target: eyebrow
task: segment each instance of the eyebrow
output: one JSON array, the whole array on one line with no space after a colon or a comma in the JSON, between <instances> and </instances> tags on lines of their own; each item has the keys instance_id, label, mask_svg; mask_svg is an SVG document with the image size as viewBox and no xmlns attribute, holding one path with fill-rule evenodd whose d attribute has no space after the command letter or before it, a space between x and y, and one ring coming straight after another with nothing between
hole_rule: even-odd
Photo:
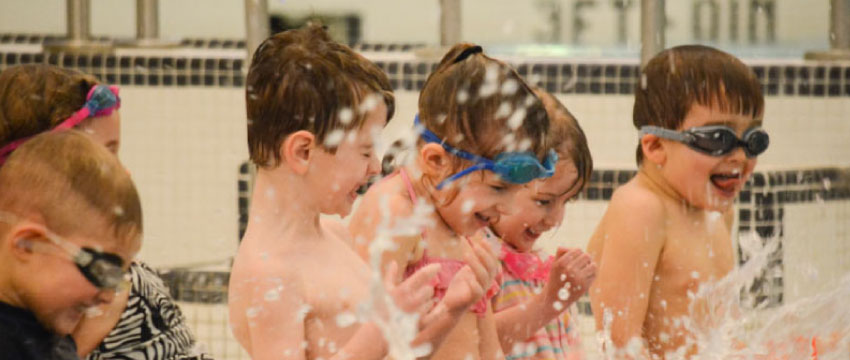
<instances>
[{"instance_id":1,"label":"eyebrow","mask_svg":"<svg viewBox=\"0 0 850 360\"><path fill-rule=\"evenodd\" d=\"M735 122L730 120L727 120L723 121L715 121L709 122L703 125L704 126L712 126L721 125L725 126L732 127L734 128ZM761 127L763 123L763 120L759 119L758 120L754 120L752 123L753 127Z\"/></svg>"}]
</instances>

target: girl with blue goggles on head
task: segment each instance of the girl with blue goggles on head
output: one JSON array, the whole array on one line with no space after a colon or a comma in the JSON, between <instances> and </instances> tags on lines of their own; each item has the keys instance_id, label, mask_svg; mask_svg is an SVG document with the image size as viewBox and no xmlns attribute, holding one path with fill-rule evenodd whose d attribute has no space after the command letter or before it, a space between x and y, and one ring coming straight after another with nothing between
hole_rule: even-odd
<instances>
[{"instance_id":1,"label":"girl with blue goggles on head","mask_svg":"<svg viewBox=\"0 0 850 360\"><path fill-rule=\"evenodd\" d=\"M546 143L549 121L541 101L516 72L504 63L483 55L481 47L468 44L458 44L448 52L423 86L419 100L419 114L415 120L416 149L410 154L413 160L370 188L349 222L352 238L365 240L353 244L361 256L369 262L378 261L382 271L389 271L395 262L407 277L431 263L442 264L434 287L435 301L454 299L452 284L472 276L480 290L442 346L436 349L433 358L439 359L456 354L472 354L476 358L504 358L497 334L490 301L498 291L498 260L494 247L479 232L510 212L516 193L531 180L552 177L557 157ZM391 234L392 248L370 257L370 243L386 225L391 229L402 223L416 226L408 232Z\"/></svg>"}]
</instances>

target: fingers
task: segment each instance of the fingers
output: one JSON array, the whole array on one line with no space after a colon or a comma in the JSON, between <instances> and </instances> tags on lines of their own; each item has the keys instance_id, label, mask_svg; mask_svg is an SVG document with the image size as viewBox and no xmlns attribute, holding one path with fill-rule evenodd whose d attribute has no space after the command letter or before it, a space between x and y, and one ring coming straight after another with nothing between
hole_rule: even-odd
<instances>
[{"instance_id":1,"label":"fingers","mask_svg":"<svg viewBox=\"0 0 850 360\"><path fill-rule=\"evenodd\" d=\"M432 263L434 264L429 264L423 267L418 270L412 275L403 282L405 286L412 290L422 287L428 287L432 288L431 281L434 279L441 269L441 265L436 263Z\"/></svg>"},{"instance_id":2,"label":"fingers","mask_svg":"<svg viewBox=\"0 0 850 360\"><path fill-rule=\"evenodd\" d=\"M483 239L478 241L473 241L472 244L473 251L478 258L485 267L492 280L498 271L500 265L499 264L498 258L493 248L487 244Z\"/></svg>"},{"instance_id":3,"label":"fingers","mask_svg":"<svg viewBox=\"0 0 850 360\"><path fill-rule=\"evenodd\" d=\"M398 265L396 261L391 261L387 266L383 279L384 285L387 290L393 289L397 283L397 279L399 279L398 272Z\"/></svg>"}]
</instances>

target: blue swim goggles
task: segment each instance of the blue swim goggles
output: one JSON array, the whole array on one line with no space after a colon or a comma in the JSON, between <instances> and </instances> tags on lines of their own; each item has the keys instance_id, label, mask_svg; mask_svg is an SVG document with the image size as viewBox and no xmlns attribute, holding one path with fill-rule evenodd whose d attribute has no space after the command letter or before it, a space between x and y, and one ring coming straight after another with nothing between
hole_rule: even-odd
<instances>
[{"instance_id":1,"label":"blue swim goggles","mask_svg":"<svg viewBox=\"0 0 850 360\"><path fill-rule=\"evenodd\" d=\"M507 152L499 154L493 160L452 147L422 125L417 114L414 122L417 129L421 129L420 137L428 143L438 143L449 152L458 157L474 162L474 165L445 179L435 187L439 190L452 182L475 171L486 170L496 173L502 180L514 184L524 184L536 179L548 178L554 175L556 164L558 160L558 155L554 150L550 150L542 165L532 152Z\"/></svg>"}]
</instances>

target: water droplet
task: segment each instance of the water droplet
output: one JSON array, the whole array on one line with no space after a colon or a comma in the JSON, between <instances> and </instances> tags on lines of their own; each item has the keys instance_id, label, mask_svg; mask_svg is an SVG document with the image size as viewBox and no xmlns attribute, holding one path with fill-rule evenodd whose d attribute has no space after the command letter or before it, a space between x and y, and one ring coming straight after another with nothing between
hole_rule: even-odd
<instances>
[{"instance_id":1,"label":"water droplet","mask_svg":"<svg viewBox=\"0 0 850 360\"><path fill-rule=\"evenodd\" d=\"M552 305L555 310L557 311L561 311L563 308L563 304L559 301L554 301Z\"/></svg>"},{"instance_id":2,"label":"water droplet","mask_svg":"<svg viewBox=\"0 0 850 360\"><path fill-rule=\"evenodd\" d=\"M345 132L341 129L335 129L326 135L325 141L324 142L324 146L332 148L338 146L341 142L345 136Z\"/></svg>"},{"instance_id":3,"label":"water droplet","mask_svg":"<svg viewBox=\"0 0 850 360\"><path fill-rule=\"evenodd\" d=\"M246 317L250 318L254 318L258 315L261 310L261 307L251 307L246 310Z\"/></svg>"},{"instance_id":4,"label":"water droplet","mask_svg":"<svg viewBox=\"0 0 850 360\"><path fill-rule=\"evenodd\" d=\"M344 312L336 315L336 323L339 328L345 328L350 326L357 322L357 318L353 313L349 312Z\"/></svg>"},{"instance_id":5,"label":"water droplet","mask_svg":"<svg viewBox=\"0 0 850 360\"><path fill-rule=\"evenodd\" d=\"M264 299L267 301L275 301L279 300L280 296L279 291L275 289L269 289L264 295Z\"/></svg>"},{"instance_id":6,"label":"water droplet","mask_svg":"<svg viewBox=\"0 0 850 360\"><path fill-rule=\"evenodd\" d=\"M570 294L569 290L568 290L565 288L560 288L558 292L558 298L563 301L565 301L569 298Z\"/></svg>"},{"instance_id":7,"label":"water droplet","mask_svg":"<svg viewBox=\"0 0 850 360\"><path fill-rule=\"evenodd\" d=\"M469 214L474 206L475 205L475 201L471 199L468 199L463 202L461 209L462 214Z\"/></svg>"},{"instance_id":8,"label":"water droplet","mask_svg":"<svg viewBox=\"0 0 850 360\"><path fill-rule=\"evenodd\" d=\"M338 114L338 117L341 124L346 125L350 124L353 118L353 112L350 108L346 107L340 110Z\"/></svg>"}]
</instances>

